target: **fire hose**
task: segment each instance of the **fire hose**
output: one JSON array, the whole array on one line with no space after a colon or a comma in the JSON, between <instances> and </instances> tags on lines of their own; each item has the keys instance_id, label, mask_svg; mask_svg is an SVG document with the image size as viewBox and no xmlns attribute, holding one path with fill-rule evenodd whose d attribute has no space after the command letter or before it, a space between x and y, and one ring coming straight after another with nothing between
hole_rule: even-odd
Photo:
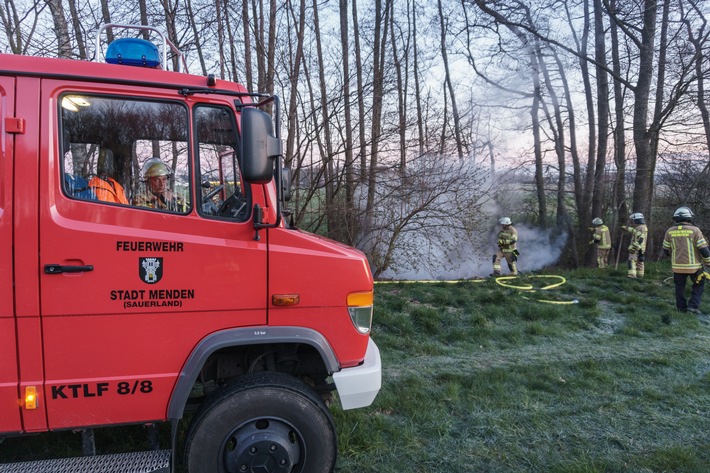
<instances>
[{"instance_id":1,"label":"fire hose","mask_svg":"<svg viewBox=\"0 0 710 473\"><path fill-rule=\"evenodd\" d=\"M514 289L529 293L533 293L537 291L545 291L559 287L566 283L566 279L558 275L530 275L525 278L557 279L557 281L542 287L536 289L533 285L528 283L521 285L512 284L509 282L520 278L517 276L501 276L495 278L496 283L502 287L510 289ZM381 281L376 281L377 284L412 283L422 283L426 284L441 283L447 283L451 284L455 283L470 282L476 283L486 281L486 279L461 279L457 280L403 280ZM566 305L579 303L578 300L565 301L533 298L535 301L552 304Z\"/></svg>"},{"instance_id":2,"label":"fire hose","mask_svg":"<svg viewBox=\"0 0 710 473\"><path fill-rule=\"evenodd\" d=\"M508 288L515 289L526 292L531 293L553 289L561 286L566 283L566 279L564 277L557 275L531 275L526 278L538 278L557 279L558 281L536 289L532 284L527 283L523 285L514 285L507 282L519 278L516 276L512 276L496 277L496 283L501 286ZM534 301L552 304L565 305L580 303L577 299L564 301L556 300L533 298ZM529 300L531 299L524 296L522 296Z\"/></svg>"}]
</instances>

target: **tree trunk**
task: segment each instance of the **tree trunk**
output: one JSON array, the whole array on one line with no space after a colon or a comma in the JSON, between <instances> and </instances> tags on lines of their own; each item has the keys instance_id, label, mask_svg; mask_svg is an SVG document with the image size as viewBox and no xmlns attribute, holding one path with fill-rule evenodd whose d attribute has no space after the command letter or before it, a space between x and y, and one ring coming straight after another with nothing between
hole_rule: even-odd
<instances>
[{"instance_id":1,"label":"tree trunk","mask_svg":"<svg viewBox=\"0 0 710 473\"><path fill-rule=\"evenodd\" d=\"M250 23L249 10L249 0L242 0L242 27L244 38L244 63L246 78L246 82L245 86L249 92L254 92L253 85L252 63L251 54L251 37L250 32L252 27Z\"/></svg>"},{"instance_id":2,"label":"tree trunk","mask_svg":"<svg viewBox=\"0 0 710 473\"><path fill-rule=\"evenodd\" d=\"M252 25L249 25L255 30L254 37L256 57L257 67L257 88L256 92L260 92L264 89L266 73L266 63L265 59L266 55L265 38L265 31L263 5L263 0L252 0Z\"/></svg>"},{"instance_id":3,"label":"tree trunk","mask_svg":"<svg viewBox=\"0 0 710 473\"><path fill-rule=\"evenodd\" d=\"M460 127L460 121L457 106L455 93L449 69L446 40L446 34L447 30L444 19L442 4L441 0L437 0L441 32L440 43L442 57L444 66L445 82L449 91L451 102L454 125L454 130L457 150L459 159L462 160L464 155L462 139Z\"/></svg>"},{"instance_id":4,"label":"tree trunk","mask_svg":"<svg viewBox=\"0 0 710 473\"><path fill-rule=\"evenodd\" d=\"M223 18L223 10L226 16L226 9L222 7L223 3L222 0L215 0L216 28L218 41L219 69L219 77L222 79L226 79L226 72L225 63L226 61L224 47L225 49L224 32L224 25L229 23L229 20Z\"/></svg>"},{"instance_id":5,"label":"tree trunk","mask_svg":"<svg viewBox=\"0 0 710 473\"><path fill-rule=\"evenodd\" d=\"M195 16L192 9L192 4L191 0L186 0L186 6L188 14L188 19L193 35L196 49L201 68L202 74L206 76L207 74L207 70L202 50L202 45L200 39L200 33L195 22ZM221 9L218 5L217 9L218 15ZM221 23L218 22L218 28L221 28Z\"/></svg>"},{"instance_id":6,"label":"tree trunk","mask_svg":"<svg viewBox=\"0 0 710 473\"><path fill-rule=\"evenodd\" d=\"M290 91L289 95L288 118L288 134L286 142L285 165L290 168L292 160L295 154L295 141L296 135L295 131L298 126L298 93L300 73L300 69L303 53L303 48L305 25L305 0L300 0L299 7L298 18L295 18L293 10L290 12L294 25L297 24L295 28L296 40L296 48L289 75Z\"/></svg>"},{"instance_id":7,"label":"tree trunk","mask_svg":"<svg viewBox=\"0 0 710 473\"><path fill-rule=\"evenodd\" d=\"M354 168L352 126L349 57L349 47L348 4L347 0L339 0L339 9L341 36L341 49L343 57L343 86L344 104L345 134L345 157L344 168L346 184L345 185L345 205L344 214L345 232L343 232L344 242L352 245L354 241L357 231L356 227L355 208L356 172Z\"/></svg>"},{"instance_id":8,"label":"tree trunk","mask_svg":"<svg viewBox=\"0 0 710 473\"><path fill-rule=\"evenodd\" d=\"M418 57L419 55L417 43L417 28L418 20L416 6L417 0L412 0L412 17L413 39L413 70L415 86L415 96L417 115L417 126L418 136L419 156L423 156L425 148L424 121L422 110L421 85L420 84Z\"/></svg>"},{"instance_id":9,"label":"tree trunk","mask_svg":"<svg viewBox=\"0 0 710 473\"><path fill-rule=\"evenodd\" d=\"M64 14L63 6L61 0L45 0L45 1L49 8L54 22L55 33L57 38L57 53L59 58L72 58L73 54L67 23Z\"/></svg>"},{"instance_id":10,"label":"tree trunk","mask_svg":"<svg viewBox=\"0 0 710 473\"><path fill-rule=\"evenodd\" d=\"M625 224L629 214L626 202L626 189L625 185L626 175L626 151L624 97L621 81L617 79L613 80L615 125L613 130L614 144L614 159L616 170L616 175L614 183L614 194L613 205L616 212L615 221L611 227L614 234L620 225ZM620 47L618 35L618 26L613 20L610 25L611 35L611 43L613 78L622 78L621 70ZM610 0L610 8L612 17L616 15L616 0Z\"/></svg>"},{"instance_id":11,"label":"tree trunk","mask_svg":"<svg viewBox=\"0 0 710 473\"><path fill-rule=\"evenodd\" d=\"M318 11L318 0L313 0L313 15L312 19L316 45L318 68L320 95L321 121L321 127L324 141L324 145L321 150L321 158L325 179L325 194L328 236L333 239L341 241L341 233L342 226L340 220L340 213L336 199L336 176L333 163L334 157L331 134L331 126L325 75L321 36Z\"/></svg>"},{"instance_id":12,"label":"tree trunk","mask_svg":"<svg viewBox=\"0 0 710 473\"><path fill-rule=\"evenodd\" d=\"M634 181L633 212L642 212L646 217L650 217L650 212L652 193L652 181L655 156L653 154L652 138L648 129L648 111L653 75L654 47L656 26L657 6L656 0L644 0L644 8L642 38L639 54L639 68L634 101L633 134L637 160L636 175Z\"/></svg>"},{"instance_id":13,"label":"tree trunk","mask_svg":"<svg viewBox=\"0 0 710 473\"><path fill-rule=\"evenodd\" d=\"M354 47L356 68L357 85L359 93L357 94L358 104L358 112L359 116L358 125L360 169L360 181L365 184L368 174L365 123L364 83L364 76L359 35L359 24L357 10L357 1L352 1L352 8L353 30Z\"/></svg>"},{"instance_id":14,"label":"tree trunk","mask_svg":"<svg viewBox=\"0 0 710 473\"><path fill-rule=\"evenodd\" d=\"M24 44L22 32L22 27L23 23L20 20L14 1L11 0L0 4L0 16L8 42L10 49L13 54L24 54Z\"/></svg>"},{"instance_id":15,"label":"tree trunk","mask_svg":"<svg viewBox=\"0 0 710 473\"><path fill-rule=\"evenodd\" d=\"M403 75L406 74L406 69L403 74L402 62L399 56L395 32L394 14L390 16L390 31L393 63L397 84L397 109L398 117L399 153L399 172L401 177L406 176L407 160L407 150L406 141L407 125L406 121L407 115L406 87L404 83ZM407 54L406 47L403 52L403 56Z\"/></svg>"},{"instance_id":16,"label":"tree trunk","mask_svg":"<svg viewBox=\"0 0 710 473\"><path fill-rule=\"evenodd\" d=\"M237 62L236 58L237 56L235 35L232 29L232 22L229 13L229 0L223 0L223 8L226 22L225 23L229 47L230 69L231 72L230 79L235 82L239 83L241 82L238 69L237 68Z\"/></svg>"},{"instance_id":17,"label":"tree trunk","mask_svg":"<svg viewBox=\"0 0 710 473\"><path fill-rule=\"evenodd\" d=\"M539 225L543 229L547 228L547 217L545 188L542 157L542 150L540 134L540 125L539 116L541 91L540 84L539 71L534 54L532 58L531 68L533 84L533 100L531 108L532 129L534 145L535 167L535 179L538 205Z\"/></svg>"},{"instance_id":18,"label":"tree trunk","mask_svg":"<svg viewBox=\"0 0 710 473\"><path fill-rule=\"evenodd\" d=\"M705 138L705 145L710 156L710 113L706 101L704 64L707 60L704 54L704 48L707 41L707 35L705 31L707 22L702 11L695 5L691 3L691 7L702 20L701 25L698 30L697 34L694 32L690 21L686 18L684 13L681 13L687 32L688 38L694 48L694 64L697 88L696 103L701 116ZM703 171L706 176L710 170L710 158ZM682 8L683 3L679 2Z\"/></svg>"},{"instance_id":19,"label":"tree trunk","mask_svg":"<svg viewBox=\"0 0 710 473\"><path fill-rule=\"evenodd\" d=\"M375 0L376 15L375 22L373 75L373 95L372 126L371 137L372 141L368 174L368 190L366 208L366 220L369 225L374 215L375 201L375 196L377 181L379 146L382 125L381 121L383 104L382 102L384 86L385 53L387 40L387 33L388 17L392 0L385 0L385 7L383 12L382 5L382 0Z\"/></svg>"},{"instance_id":20,"label":"tree trunk","mask_svg":"<svg viewBox=\"0 0 710 473\"><path fill-rule=\"evenodd\" d=\"M108 0L101 0L100 3L101 7L102 19L104 24L111 24L110 10L109 12ZM107 39L108 43L114 42L114 37L112 29L106 29Z\"/></svg>"},{"instance_id":21,"label":"tree trunk","mask_svg":"<svg viewBox=\"0 0 710 473\"><path fill-rule=\"evenodd\" d=\"M566 185L566 159L565 152L566 148L565 141L564 125L559 100L551 79L540 45L540 40L536 37L533 41L534 47L534 53L537 57L537 61L538 67L542 74L547 92L553 107L554 117L554 122L550 119L550 128L553 134L554 142L558 163L558 180L557 193L556 224L558 229L563 229L566 225L566 205L565 201ZM574 255L575 262L578 255ZM560 73L564 73L561 69Z\"/></svg>"},{"instance_id":22,"label":"tree trunk","mask_svg":"<svg viewBox=\"0 0 710 473\"><path fill-rule=\"evenodd\" d=\"M606 167L606 157L608 146L609 112L609 88L607 72L605 32L603 21L601 0L594 0L595 38L595 49L597 92L598 142L596 162L594 174L594 185L591 218L603 217L603 206L605 195L604 179ZM594 263L594 252L592 246L591 251L587 252L586 264L591 267ZM591 221L584 221L588 227Z\"/></svg>"},{"instance_id":23,"label":"tree trunk","mask_svg":"<svg viewBox=\"0 0 710 473\"><path fill-rule=\"evenodd\" d=\"M275 59L276 37L276 15L277 11L276 0L270 0L268 43L268 47L266 56L267 60L265 75L265 82L263 90L270 94L274 94L274 83L275 67L274 63Z\"/></svg>"},{"instance_id":24,"label":"tree trunk","mask_svg":"<svg viewBox=\"0 0 710 473\"><path fill-rule=\"evenodd\" d=\"M86 46L84 40L82 31L81 20L79 17L78 12L76 5L76 0L68 0L70 11L72 26L76 40L79 53L79 58L84 60L88 59L88 54Z\"/></svg>"}]
</instances>

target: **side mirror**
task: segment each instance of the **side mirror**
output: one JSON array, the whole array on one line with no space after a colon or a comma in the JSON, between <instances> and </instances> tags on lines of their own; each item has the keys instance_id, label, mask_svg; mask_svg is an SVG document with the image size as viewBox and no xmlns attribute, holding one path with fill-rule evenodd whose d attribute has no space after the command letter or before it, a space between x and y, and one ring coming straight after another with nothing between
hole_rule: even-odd
<instances>
[{"instance_id":1,"label":"side mirror","mask_svg":"<svg viewBox=\"0 0 710 473\"><path fill-rule=\"evenodd\" d=\"M274 162L282 153L282 141L273 135L272 119L268 114L255 108L245 107L241 114L241 140L243 163L243 176L246 183L265 184L273 179L274 171Z\"/></svg>"},{"instance_id":2,"label":"side mirror","mask_svg":"<svg viewBox=\"0 0 710 473\"><path fill-rule=\"evenodd\" d=\"M291 197L291 177L290 168L286 167L282 168L281 178L282 194L282 198L284 202L290 201Z\"/></svg>"}]
</instances>

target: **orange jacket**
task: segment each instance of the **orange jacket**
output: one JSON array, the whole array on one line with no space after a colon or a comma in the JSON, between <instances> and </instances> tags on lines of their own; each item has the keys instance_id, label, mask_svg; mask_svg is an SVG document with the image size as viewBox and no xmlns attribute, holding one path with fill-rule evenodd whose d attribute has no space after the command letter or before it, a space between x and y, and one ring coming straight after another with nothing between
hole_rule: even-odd
<instances>
[{"instance_id":1,"label":"orange jacket","mask_svg":"<svg viewBox=\"0 0 710 473\"><path fill-rule=\"evenodd\" d=\"M89 187L93 188L98 199L102 201L124 204L128 205L129 203L125 195L124 188L116 181L110 177L103 179L98 176L94 176L89 182Z\"/></svg>"}]
</instances>

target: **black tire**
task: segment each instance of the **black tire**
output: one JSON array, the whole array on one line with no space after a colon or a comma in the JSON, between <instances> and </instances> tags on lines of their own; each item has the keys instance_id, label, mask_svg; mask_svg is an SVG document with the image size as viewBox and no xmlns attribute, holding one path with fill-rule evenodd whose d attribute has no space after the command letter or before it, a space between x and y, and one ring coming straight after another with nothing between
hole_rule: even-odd
<instances>
[{"instance_id":1,"label":"black tire","mask_svg":"<svg viewBox=\"0 0 710 473\"><path fill-rule=\"evenodd\" d=\"M191 422L185 441L185 464L189 473L329 473L334 469L337 454L337 437L332 416L322 400L309 386L294 377L279 373L262 372L246 375L214 396L202 406Z\"/></svg>"}]
</instances>

